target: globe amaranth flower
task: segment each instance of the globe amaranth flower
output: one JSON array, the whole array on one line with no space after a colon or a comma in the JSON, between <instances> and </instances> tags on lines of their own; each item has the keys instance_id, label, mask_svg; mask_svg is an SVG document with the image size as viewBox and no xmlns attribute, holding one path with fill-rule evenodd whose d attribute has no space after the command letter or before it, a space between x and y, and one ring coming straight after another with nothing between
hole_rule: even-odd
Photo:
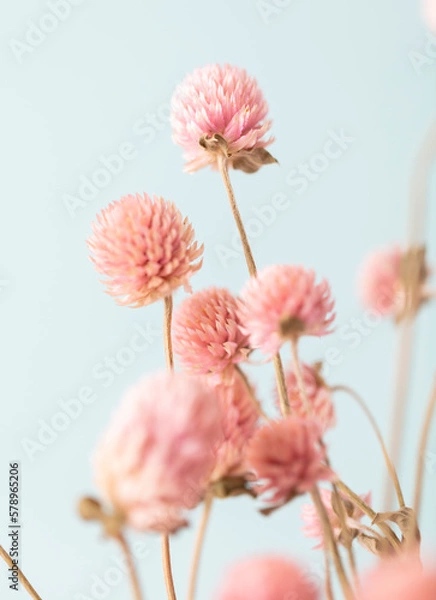
<instances>
[{"instance_id":1,"label":"globe amaranth flower","mask_svg":"<svg viewBox=\"0 0 436 600\"><path fill-rule=\"evenodd\" d=\"M311 410L311 415L317 418L323 431L333 427L336 423L335 411L331 392L320 374L318 365L313 366L302 363L301 368L304 384ZM303 417L308 415L306 404L300 391L296 375L293 370L288 370L285 374L286 385L291 413ZM277 392L275 387L275 393L277 398Z\"/></svg>"},{"instance_id":2,"label":"globe amaranth flower","mask_svg":"<svg viewBox=\"0 0 436 600\"><path fill-rule=\"evenodd\" d=\"M249 335L250 347L259 349L268 356L275 355L285 341L303 335L320 336L330 333L330 326L334 319L334 302L331 298L330 285L324 280L317 284L314 272L299 266L283 265L272 265L264 269L249 280L242 291L239 306L239 317L242 324L242 330Z\"/></svg>"},{"instance_id":3,"label":"globe amaranth flower","mask_svg":"<svg viewBox=\"0 0 436 600\"><path fill-rule=\"evenodd\" d=\"M247 355L248 337L242 333L237 315L237 300L227 289L210 287L186 298L175 312L173 320L173 341L174 351L186 371L199 374L220 374L226 371L232 370L234 365L245 359Z\"/></svg>"},{"instance_id":4,"label":"globe amaranth flower","mask_svg":"<svg viewBox=\"0 0 436 600\"><path fill-rule=\"evenodd\" d=\"M325 447L320 444L321 429L317 420L310 417L291 416L279 421L272 421L257 430L249 443L246 455L247 468L253 473L256 481L255 488L260 495L264 496L268 503L278 505L291 499L295 496L311 490L319 480L331 480L335 475L325 463L326 455Z\"/></svg>"},{"instance_id":5,"label":"globe amaranth flower","mask_svg":"<svg viewBox=\"0 0 436 600\"><path fill-rule=\"evenodd\" d=\"M187 523L183 512L197 505L202 498L216 461L216 450L223 440L222 415L217 396L213 388L203 380L181 373L174 373L166 371L143 379L128 391L121 405L113 416L112 420L98 447L94 463L96 482L104 497L131 526L139 530L149 530L171 532Z\"/></svg>"},{"instance_id":6,"label":"globe amaranth flower","mask_svg":"<svg viewBox=\"0 0 436 600\"><path fill-rule=\"evenodd\" d=\"M232 566L227 573L219 588L218 593L214 596L215 600L318 600L320 596L318 587L314 582L300 566L286 558L274 555L266 555L245 559Z\"/></svg>"},{"instance_id":7,"label":"globe amaranth flower","mask_svg":"<svg viewBox=\"0 0 436 600\"><path fill-rule=\"evenodd\" d=\"M305 524L303 528L304 535L309 538L314 538L319 541L314 548L319 549L324 548L324 540L323 527L316 508L312 503L303 504L302 511L302 518ZM341 523L341 519L335 511L332 504L332 492L325 489L320 490L321 499L325 507L331 523L336 540L339 542L343 533L343 529ZM345 497L341 495L343 500L345 511L347 516L346 523L349 532L353 535L357 535L361 528L361 520L365 513L353 504ZM371 505L371 493L359 496L366 504Z\"/></svg>"},{"instance_id":8,"label":"globe amaranth flower","mask_svg":"<svg viewBox=\"0 0 436 600\"><path fill-rule=\"evenodd\" d=\"M266 120L268 106L256 81L242 69L226 64L222 66L216 64L198 68L186 77L176 89L172 99L171 121L174 141L184 149L186 161L185 171L192 172L208 165L216 167L218 152L224 152L230 165L248 172L254 172L263 164L267 164L275 161L265 149L274 139L264 137L271 127L271 121Z\"/></svg>"},{"instance_id":9,"label":"globe amaranth flower","mask_svg":"<svg viewBox=\"0 0 436 600\"><path fill-rule=\"evenodd\" d=\"M358 600L395 600L434 600L436 596L436 568L422 569L418 554L410 553L392 559L384 560L373 570L366 574L357 595Z\"/></svg>"},{"instance_id":10,"label":"globe amaranth flower","mask_svg":"<svg viewBox=\"0 0 436 600\"><path fill-rule=\"evenodd\" d=\"M112 203L97 216L97 220L93 225L93 233L87 242L91 252L91 258L98 272L106 276L105 282L108 293L117 299L118 304L141 307L169 295L181 285L190 291L189 280L192 275L201 268L201 257L203 249L194 239L194 231L191 225L173 204L161 198L137 194L126 196Z\"/></svg>"},{"instance_id":11,"label":"globe amaranth flower","mask_svg":"<svg viewBox=\"0 0 436 600\"><path fill-rule=\"evenodd\" d=\"M359 291L363 304L372 311L381 315L390 315L399 320L408 312L415 311L423 301L427 299L427 292L425 285L429 272L425 262L425 249L413 247L404 251L398 244L389 247L370 253L362 264L359 275Z\"/></svg>"}]
</instances>

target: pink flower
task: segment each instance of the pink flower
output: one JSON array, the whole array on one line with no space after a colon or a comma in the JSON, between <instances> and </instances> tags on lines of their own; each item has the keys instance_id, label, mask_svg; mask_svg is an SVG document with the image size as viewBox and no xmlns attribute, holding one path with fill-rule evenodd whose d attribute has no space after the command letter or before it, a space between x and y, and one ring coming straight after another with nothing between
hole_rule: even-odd
<instances>
[{"instance_id":1,"label":"pink flower","mask_svg":"<svg viewBox=\"0 0 436 600\"><path fill-rule=\"evenodd\" d=\"M318 540L317 545L313 548L318 549L324 548L324 543L323 528L316 509L312 503L303 504L302 511L302 518L305 524L303 528L304 535L309 538L314 538ZM332 492L321 488L320 492L323 503L327 511L334 533L336 540L340 541L342 530L340 519L334 510L332 504ZM344 502L347 515L346 521L348 528L352 530L357 534L362 527L360 522L364 514L363 512L342 495ZM371 493L359 496L366 504L371 505Z\"/></svg>"},{"instance_id":2,"label":"pink flower","mask_svg":"<svg viewBox=\"0 0 436 600\"><path fill-rule=\"evenodd\" d=\"M97 220L93 225L93 235L89 238L88 243L96 270L108 278L106 282L107 292L118 299L118 304L138 307L146 305L171 294L173 290L182 285L189 291L189 279L201 266L201 261L194 262L202 256L203 247L194 242L194 229L173 204L161 198L137 194L126 196L111 204L97 216Z\"/></svg>"},{"instance_id":3,"label":"pink flower","mask_svg":"<svg viewBox=\"0 0 436 600\"><path fill-rule=\"evenodd\" d=\"M317 587L305 572L297 564L283 557L272 555L266 555L242 560L230 568L215 597L218 600L318 600L320 596Z\"/></svg>"},{"instance_id":4,"label":"pink flower","mask_svg":"<svg viewBox=\"0 0 436 600\"><path fill-rule=\"evenodd\" d=\"M303 363L301 364L304 383L310 405L312 409L312 415L317 418L323 431L332 427L336 424L336 420L334 406L332 400L332 395L329 389L315 367ZM286 373L286 383L289 401L292 414L304 417L308 415L304 400L300 392L296 376L294 372L291 370Z\"/></svg>"},{"instance_id":5,"label":"pink flower","mask_svg":"<svg viewBox=\"0 0 436 600\"><path fill-rule=\"evenodd\" d=\"M185 299L175 313L173 323L173 333L174 351L187 371L200 374L219 373L233 368L235 364L245 359L247 354L248 337L241 332L240 325L237 315L237 301L227 289L211 287Z\"/></svg>"},{"instance_id":6,"label":"pink flower","mask_svg":"<svg viewBox=\"0 0 436 600\"><path fill-rule=\"evenodd\" d=\"M205 381L180 373L172 373L167 371L145 378L128 391L121 405L114 415L110 425L98 448L95 460L96 481L105 498L124 516L129 524L136 529L170 532L186 524L183 510L195 507L203 496L207 483L216 461L216 450L223 438L222 415L216 393Z\"/></svg>"},{"instance_id":7,"label":"pink flower","mask_svg":"<svg viewBox=\"0 0 436 600\"><path fill-rule=\"evenodd\" d=\"M218 384L215 388L218 394L223 415L224 440L217 450L217 463L211 478L212 482L225 477L243 475L245 471L243 463L248 442L255 431L259 415L258 411L242 378L235 374L230 383L228 382Z\"/></svg>"},{"instance_id":8,"label":"pink flower","mask_svg":"<svg viewBox=\"0 0 436 600\"><path fill-rule=\"evenodd\" d=\"M326 449L319 443L321 432L318 421L308 417L304 418L291 416L283 420L271 422L258 430L250 441L247 451L246 460L249 470L253 472L257 481L255 488L259 493L267 495L268 503L279 504L293 498L296 495L304 493L312 489L319 480L331 480L334 476L333 472L325 465Z\"/></svg>"},{"instance_id":9,"label":"pink flower","mask_svg":"<svg viewBox=\"0 0 436 600\"><path fill-rule=\"evenodd\" d=\"M382 561L372 572L368 573L362 585L362 589L358 595L358 600L435 600L436 596L436 568L427 571L423 571L417 555L412 554Z\"/></svg>"},{"instance_id":10,"label":"pink flower","mask_svg":"<svg viewBox=\"0 0 436 600\"><path fill-rule=\"evenodd\" d=\"M396 245L391 247L373 252L368 256L361 267L359 285L361 298L364 304L370 309L383 315L394 315L400 310L404 303L404 297L401 291L401 264L403 253L400 247Z\"/></svg>"},{"instance_id":11,"label":"pink flower","mask_svg":"<svg viewBox=\"0 0 436 600\"><path fill-rule=\"evenodd\" d=\"M424 16L427 24L429 28L432 32L436 34L436 0L423 0L423 6Z\"/></svg>"},{"instance_id":12,"label":"pink flower","mask_svg":"<svg viewBox=\"0 0 436 600\"><path fill-rule=\"evenodd\" d=\"M331 298L329 284L324 280L320 283L315 283L315 273L298 266L282 265L273 265L265 268L247 282L241 294L239 315L243 331L249 335L251 346L270 356L276 354L286 340L302 335L312 335L321 336L331 332L329 328L334 319L334 302Z\"/></svg>"},{"instance_id":13,"label":"pink flower","mask_svg":"<svg viewBox=\"0 0 436 600\"><path fill-rule=\"evenodd\" d=\"M214 140L217 134L225 141L230 162L237 160L245 151L252 152L258 149L263 149L272 142L273 138L263 139L272 123L265 120L268 110L268 106L256 81L242 69L227 64L223 66L217 65L209 65L197 69L186 77L184 81L177 87L171 102L172 108L171 120L174 142L184 148L186 162L185 171L192 172L208 165L216 166L216 154L205 149L204 144ZM203 146L199 143L203 140Z\"/></svg>"}]
</instances>

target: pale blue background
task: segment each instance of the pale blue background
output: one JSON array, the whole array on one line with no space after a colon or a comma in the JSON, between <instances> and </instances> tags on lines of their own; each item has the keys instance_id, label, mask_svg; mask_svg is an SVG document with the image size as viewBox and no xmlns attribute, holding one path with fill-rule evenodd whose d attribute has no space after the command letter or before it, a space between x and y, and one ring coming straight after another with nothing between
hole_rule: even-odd
<instances>
[{"instance_id":1,"label":"pale blue background","mask_svg":"<svg viewBox=\"0 0 436 600\"><path fill-rule=\"evenodd\" d=\"M239 291L247 275L241 255L224 266L217 258L217 245L228 245L235 230L218 175L207 170L190 177L182 172L181 150L172 144L166 109L175 84L194 68L210 62L228 62L244 67L257 78L268 99L276 142L270 149L281 162L252 176L235 173L233 179L244 218L253 218L253 208L271 203L273 194L285 193L289 207L252 242L259 266L283 261L304 263L330 279L337 301L339 326L364 313L355 295L356 270L363 256L371 249L406 237L409 174L413 158L433 115L435 103L436 44L426 53L427 34L421 22L417 0L330 0L294 0L265 22L254 0L169 2L84 0L71 7L70 15L31 52L25 51L19 62L10 45L13 39L23 42L32 22L50 27L47 2L23 0L0 5L2 157L0 239L1 391L0 540L5 543L7 532L7 462L22 460L22 566L45 600L90 600L93 575L104 577L118 551L102 539L96 527L80 523L73 509L78 496L94 491L88 457L125 388L145 373L164 366L160 337L110 381L97 378L101 361L127 347L138 325L161 328L161 305L138 311L118 307L103 291L88 260L85 242L96 212L125 193L145 190L172 199L191 219L206 246L204 267L193 282L195 289L214 283ZM249 499L217 503L205 551L199 598L209 598L227 563L260 550L278 550L303 558L315 574L321 571L321 557L300 534L299 501L266 519L257 516ZM392 384L394 328L384 321L353 350L342 340L309 341L303 348L305 360L322 358L329 345L339 345L343 364L330 370L330 381L350 383L365 396L386 432ZM358 492L373 489L377 506L383 474L380 455L370 431L357 408L341 396L337 405L339 425L330 439L333 464ZM410 499L418 429L435 367L435 308L421 314L407 441L405 485ZM91 387L98 398L43 451L37 452L32 463L22 448L23 438L37 439L39 419L49 420L58 412L60 399L76 398L83 386ZM100 167L99 156L113 154L124 143L132 143L136 156L84 207L78 208L73 219L65 207L65 194L76 195L81 175L89 177ZM289 171L321 150L332 129L356 138L347 150L300 196L285 182ZM139 560L148 600L164 598L158 539L146 536L146 557ZM435 546L436 520L433 501L436 488L436 433L431 434L424 526L426 547ZM193 530L181 534L174 545L175 575L180 598L184 597ZM429 254L436 262L434 188L428 222ZM125 578L99 597L115 600L129 597ZM258 383L264 398L271 398L272 371L264 367ZM0 567L0 597L18 597L7 590L4 567ZM144 138L144 118L160 111L160 116ZM421 67L412 64L413 53L421 53Z\"/></svg>"}]
</instances>

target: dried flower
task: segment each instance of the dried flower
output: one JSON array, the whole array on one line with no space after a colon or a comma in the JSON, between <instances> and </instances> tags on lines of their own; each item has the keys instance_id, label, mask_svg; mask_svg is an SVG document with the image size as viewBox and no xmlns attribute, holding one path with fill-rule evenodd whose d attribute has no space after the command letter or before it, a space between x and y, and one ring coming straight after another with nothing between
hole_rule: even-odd
<instances>
[{"instance_id":1,"label":"dried flower","mask_svg":"<svg viewBox=\"0 0 436 600\"><path fill-rule=\"evenodd\" d=\"M243 475L245 471L243 463L248 442L254 433L258 421L259 413L247 387L241 376L235 374L230 382L222 382L215 386L220 401L223 417L224 440L218 449L216 466L210 480L215 481L225 477Z\"/></svg>"},{"instance_id":2,"label":"dried flower","mask_svg":"<svg viewBox=\"0 0 436 600\"><path fill-rule=\"evenodd\" d=\"M301 335L312 335L321 336L331 332L329 328L334 319L333 309L335 304L330 295L330 287L326 280L315 284L315 273L300 266L280 265L273 265L265 268L247 282L241 294L239 316L243 331L249 335L251 346L270 356L276 354L285 341Z\"/></svg>"},{"instance_id":3,"label":"dried flower","mask_svg":"<svg viewBox=\"0 0 436 600\"><path fill-rule=\"evenodd\" d=\"M263 139L271 126L271 122L265 120L268 110L268 106L256 81L242 69L227 65L208 65L193 72L177 87L172 99L172 110L171 119L174 142L184 148L187 163L184 169L190 173L208 165L216 167L217 151L225 151L230 165L251 172L255 171L263 164L275 161L265 149L274 139Z\"/></svg>"},{"instance_id":4,"label":"dried flower","mask_svg":"<svg viewBox=\"0 0 436 600\"><path fill-rule=\"evenodd\" d=\"M105 283L109 294L117 299L119 304L141 307L171 294L173 290L182 285L189 291L189 279L201 266L201 260L194 262L202 256L203 247L194 242L194 229L173 204L161 198L137 194L126 196L111 204L97 216L97 220L93 225L93 234L88 241L92 259L97 271L108 278Z\"/></svg>"},{"instance_id":5,"label":"dried flower","mask_svg":"<svg viewBox=\"0 0 436 600\"><path fill-rule=\"evenodd\" d=\"M266 555L243 560L230 568L215 597L218 600L318 600L320 596L317 587L302 568L293 562L283 557L272 555Z\"/></svg>"},{"instance_id":6,"label":"dried flower","mask_svg":"<svg viewBox=\"0 0 436 600\"><path fill-rule=\"evenodd\" d=\"M132 527L141 530L172 532L186 523L183 510L192 508L198 504L204 493L216 460L216 450L223 438L222 416L217 395L212 387L202 380L180 373L163 372L143 379L128 391L121 405L115 413L108 429L99 445L95 459L96 482L105 497Z\"/></svg>"},{"instance_id":7,"label":"dried flower","mask_svg":"<svg viewBox=\"0 0 436 600\"><path fill-rule=\"evenodd\" d=\"M200 374L219 373L233 369L233 366L246 358L247 353L248 337L242 333L237 315L237 301L227 289L211 287L185 299L175 313L173 321L173 337L174 351L187 371Z\"/></svg>"},{"instance_id":8,"label":"dried flower","mask_svg":"<svg viewBox=\"0 0 436 600\"><path fill-rule=\"evenodd\" d=\"M436 596L436 568L424 572L417 554L407 554L388 560L384 560L371 572L367 574L363 582L362 588L358 594L358 600L414 600L434 600Z\"/></svg>"},{"instance_id":9,"label":"dried flower","mask_svg":"<svg viewBox=\"0 0 436 600\"><path fill-rule=\"evenodd\" d=\"M311 503L303 504L302 511L302 518L305 524L303 528L304 535L309 538L314 538L318 540L317 545L313 548L318 549L324 548L324 542L323 527L318 515L317 508ZM340 518L332 506L332 492L325 489L320 489L320 495L330 520L336 540L340 542L343 532ZM344 503L344 507L347 515L346 524L353 535L358 533L361 528L361 520L364 515L362 511L341 494ZM359 496L366 504L371 505L371 493Z\"/></svg>"},{"instance_id":10,"label":"dried flower","mask_svg":"<svg viewBox=\"0 0 436 600\"><path fill-rule=\"evenodd\" d=\"M318 365L312 366L302 363L301 365L303 378L307 395L312 411L311 415L317 418L323 431L333 427L336 423L336 419L334 407L330 390L320 375ZM286 374L286 384L290 406L292 414L304 417L308 415L305 403L299 388L296 376L293 370L289 370ZM277 397L277 392L275 387L275 392Z\"/></svg>"},{"instance_id":11,"label":"dried flower","mask_svg":"<svg viewBox=\"0 0 436 600\"><path fill-rule=\"evenodd\" d=\"M246 460L249 470L253 472L256 479L255 489L261 494L266 494L268 502L274 504L280 504L312 489L319 480L331 480L334 476L333 472L325 465L326 451L320 443L321 430L317 420L309 417L304 418L291 416L283 420L271 422L256 431L248 446Z\"/></svg>"}]
</instances>

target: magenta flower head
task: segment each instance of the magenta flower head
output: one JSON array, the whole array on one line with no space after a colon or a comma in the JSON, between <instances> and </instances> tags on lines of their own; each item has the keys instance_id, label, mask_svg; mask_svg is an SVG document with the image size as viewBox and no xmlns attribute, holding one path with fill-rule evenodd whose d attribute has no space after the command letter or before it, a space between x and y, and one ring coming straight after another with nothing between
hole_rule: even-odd
<instances>
[{"instance_id":1,"label":"magenta flower head","mask_svg":"<svg viewBox=\"0 0 436 600\"><path fill-rule=\"evenodd\" d=\"M306 537L316 539L318 542L314 549L320 549L324 548L324 540L323 527L316 509L312 503L303 504L302 511L302 518L304 523L303 532ZM343 503L346 513L347 534L357 535L362 528L361 520L365 514L343 495ZM340 543L343 530L340 516L335 511L332 504L332 492L325 489L320 489L320 495L330 520L336 540ZM366 504L371 505L371 493L359 496Z\"/></svg>"},{"instance_id":2,"label":"magenta flower head","mask_svg":"<svg viewBox=\"0 0 436 600\"><path fill-rule=\"evenodd\" d=\"M256 80L249 76L245 70L227 64L223 66L217 65L208 65L189 74L176 89L171 102L172 108L171 119L174 141L184 149L186 161L185 171L192 172L208 165L217 168L217 152L224 152L230 165L248 172L254 172L263 164L277 162L265 149L274 139L264 137L272 125L266 118L268 107Z\"/></svg>"},{"instance_id":3,"label":"magenta flower head","mask_svg":"<svg viewBox=\"0 0 436 600\"><path fill-rule=\"evenodd\" d=\"M216 461L216 452L223 439L222 416L218 398L213 388L204 381L182 373L174 373L166 371L143 379L128 391L121 405L115 413L109 427L98 447L94 462L96 482L104 497L131 526L139 530L171 532L186 524L184 510L194 508L202 498Z\"/></svg>"},{"instance_id":4,"label":"magenta flower head","mask_svg":"<svg viewBox=\"0 0 436 600\"><path fill-rule=\"evenodd\" d=\"M306 393L311 409L311 415L317 418L323 431L335 426L336 419L332 395L330 390L321 376L319 370L318 365L312 366L302 363L301 367ZM299 388L296 376L293 370L289 370L286 374L286 384L291 412L292 414L304 417L308 415L307 408ZM275 387L275 393L278 401L277 391Z\"/></svg>"},{"instance_id":5,"label":"magenta flower head","mask_svg":"<svg viewBox=\"0 0 436 600\"><path fill-rule=\"evenodd\" d=\"M304 418L291 416L283 420L271 422L256 431L250 442L247 450L246 459L248 469L254 474L256 480L255 489L259 494L264 495L268 503L278 505L312 489L319 480L333 480L334 474L325 463L326 455L325 447L320 444L321 429L317 420L309 417Z\"/></svg>"},{"instance_id":6,"label":"magenta flower head","mask_svg":"<svg viewBox=\"0 0 436 600\"><path fill-rule=\"evenodd\" d=\"M248 337L242 333L237 315L237 302L233 295L226 289L211 287L203 291L198 292L185 299L175 312L173 322L173 337L174 351L185 369L191 373L204 374L220 374L233 369L233 366L246 358L248 349Z\"/></svg>"},{"instance_id":7,"label":"magenta flower head","mask_svg":"<svg viewBox=\"0 0 436 600\"><path fill-rule=\"evenodd\" d=\"M436 567L429 570L423 570L417 553L403 555L392 559L382 561L374 570L366 575L362 584L362 588L358 594L358 600L415 600L434 600L436 596Z\"/></svg>"},{"instance_id":8,"label":"magenta flower head","mask_svg":"<svg viewBox=\"0 0 436 600\"><path fill-rule=\"evenodd\" d=\"M266 555L242 560L230 568L220 586L218 593L214 596L215 600L319 600L320 596L317 587L313 581L302 568L293 562L283 557L272 555Z\"/></svg>"},{"instance_id":9,"label":"magenta flower head","mask_svg":"<svg viewBox=\"0 0 436 600\"><path fill-rule=\"evenodd\" d=\"M321 336L331 332L330 327L334 319L334 302L331 298L330 287L326 280L316 283L314 272L299 266L283 265L273 265L265 268L247 282L241 294L239 316L243 331L249 335L250 346L260 350L268 356L275 355L285 341L302 335Z\"/></svg>"},{"instance_id":10,"label":"magenta flower head","mask_svg":"<svg viewBox=\"0 0 436 600\"><path fill-rule=\"evenodd\" d=\"M192 275L201 268L201 256L204 248L194 241L194 231L191 225L172 203L160 198L137 194L126 196L112 203L97 216L97 220L93 225L93 234L88 241L91 257L97 271L107 277L106 283L107 293L116 298L119 304L141 307L169 295L181 285L190 291L189 280Z\"/></svg>"}]
</instances>

